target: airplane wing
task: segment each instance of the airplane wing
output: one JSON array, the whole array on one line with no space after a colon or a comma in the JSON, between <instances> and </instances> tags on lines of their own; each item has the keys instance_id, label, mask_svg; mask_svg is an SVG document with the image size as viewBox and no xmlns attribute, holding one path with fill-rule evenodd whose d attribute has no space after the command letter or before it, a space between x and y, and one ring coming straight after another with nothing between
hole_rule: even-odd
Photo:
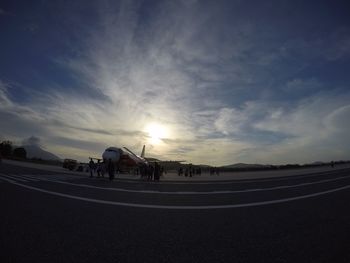
<instances>
[{"instance_id":1,"label":"airplane wing","mask_svg":"<svg viewBox=\"0 0 350 263\"><path fill-rule=\"evenodd\" d=\"M133 155L135 157L139 159L142 159L134 153L126 147L123 147L123 148Z\"/></svg>"}]
</instances>

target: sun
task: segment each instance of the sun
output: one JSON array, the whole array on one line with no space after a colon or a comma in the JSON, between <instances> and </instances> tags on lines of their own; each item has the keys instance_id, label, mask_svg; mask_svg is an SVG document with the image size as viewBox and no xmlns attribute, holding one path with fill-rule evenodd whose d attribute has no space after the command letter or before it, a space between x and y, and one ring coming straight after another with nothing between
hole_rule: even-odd
<instances>
[{"instance_id":1,"label":"sun","mask_svg":"<svg viewBox=\"0 0 350 263\"><path fill-rule=\"evenodd\" d=\"M166 127L160 124L156 123L152 123L148 125L147 125L145 130L146 130L150 139L150 142L153 144L160 144L162 141L162 139L166 138L168 134Z\"/></svg>"}]
</instances>

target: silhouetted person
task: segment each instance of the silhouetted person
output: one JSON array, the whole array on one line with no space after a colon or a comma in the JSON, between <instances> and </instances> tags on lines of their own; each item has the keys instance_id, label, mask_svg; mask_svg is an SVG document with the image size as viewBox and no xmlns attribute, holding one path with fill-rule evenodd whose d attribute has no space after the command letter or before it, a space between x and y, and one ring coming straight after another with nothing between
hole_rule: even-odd
<instances>
[{"instance_id":1,"label":"silhouetted person","mask_svg":"<svg viewBox=\"0 0 350 263\"><path fill-rule=\"evenodd\" d=\"M101 164L101 174L103 178L106 171L106 164L104 160L103 161Z\"/></svg>"},{"instance_id":2,"label":"silhouetted person","mask_svg":"<svg viewBox=\"0 0 350 263\"><path fill-rule=\"evenodd\" d=\"M97 170L96 168L97 173L97 177L101 177L101 164L100 160L98 160L97 165Z\"/></svg>"},{"instance_id":3,"label":"silhouetted person","mask_svg":"<svg viewBox=\"0 0 350 263\"><path fill-rule=\"evenodd\" d=\"M150 163L148 166L147 173L149 182L150 181L152 181L154 172L154 169L152 165Z\"/></svg>"},{"instance_id":4,"label":"silhouetted person","mask_svg":"<svg viewBox=\"0 0 350 263\"><path fill-rule=\"evenodd\" d=\"M147 168L146 164L141 164L139 169L140 171L141 179L145 177L147 174Z\"/></svg>"},{"instance_id":5,"label":"silhouetted person","mask_svg":"<svg viewBox=\"0 0 350 263\"><path fill-rule=\"evenodd\" d=\"M114 179L115 167L115 166L111 159L109 159L108 164L108 170L109 176L109 180L113 180Z\"/></svg>"},{"instance_id":6,"label":"silhouetted person","mask_svg":"<svg viewBox=\"0 0 350 263\"><path fill-rule=\"evenodd\" d=\"M90 159L89 166L90 174L90 178L93 177L93 173L95 166L95 165L92 159Z\"/></svg>"},{"instance_id":7,"label":"silhouetted person","mask_svg":"<svg viewBox=\"0 0 350 263\"><path fill-rule=\"evenodd\" d=\"M155 161L154 170L154 181L159 181L160 177L161 171L160 165L156 162Z\"/></svg>"},{"instance_id":8,"label":"silhouetted person","mask_svg":"<svg viewBox=\"0 0 350 263\"><path fill-rule=\"evenodd\" d=\"M334 168L334 161L331 161L331 167Z\"/></svg>"}]
</instances>

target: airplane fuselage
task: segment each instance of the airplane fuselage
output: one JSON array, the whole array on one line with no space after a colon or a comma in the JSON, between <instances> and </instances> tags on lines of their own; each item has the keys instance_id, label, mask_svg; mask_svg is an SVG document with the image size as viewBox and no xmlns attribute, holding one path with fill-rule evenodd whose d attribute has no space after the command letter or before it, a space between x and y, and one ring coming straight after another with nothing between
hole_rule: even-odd
<instances>
[{"instance_id":1,"label":"airplane fuselage","mask_svg":"<svg viewBox=\"0 0 350 263\"><path fill-rule=\"evenodd\" d=\"M109 159L117 165L119 169L124 170L129 170L133 168L136 168L144 164L147 164L147 162L144 158L137 155L131 153L121 148L114 147L110 147L106 149L102 155L103 160L107 163L108 163Z\"/></svg>"}]
</instances>

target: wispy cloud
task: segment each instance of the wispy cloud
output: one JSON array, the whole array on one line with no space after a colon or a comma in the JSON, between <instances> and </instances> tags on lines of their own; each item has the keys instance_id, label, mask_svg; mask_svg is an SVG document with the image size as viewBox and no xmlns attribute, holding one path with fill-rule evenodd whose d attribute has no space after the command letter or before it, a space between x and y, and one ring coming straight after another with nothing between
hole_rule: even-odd
<instances>
[{"instance_id":1,"label":"wispy cloud","mask_svg":"<svg viewBox=\"0 0 350 263\"><path fill-rule=\"evenodd\" d=\"M283 162L344 157L350 150L340 143L349 127L341 124L348 113L347 102L349 95L337 84L324 82L310 68L315 59L327 63L349 58L347 28L337 28L329 36L322 35L311 39L301 36L291 37L271 21L267 21L264 31L254 17L248 19L237 11L245 7L241 1L233 2L227 7L220 2L215 5L198 1L162 1L149 6L137 1L121 1L117 3L105 1L91 8L94 20L84 23L84 15L76 9L74 3L59 7L63 21L59 23L58 32L67 32L66 37L56 36L66 51L49 57L53 66L66 74L73 81L49 82L42 87L19 87L11 83L0 82L0 118L8 120L8 126L0 130L3 136L28 137L28 133L41 137L46 144L62 156L66 154L83 159L91 154L99 155L104 147L112 145L126 145L135 150L148 143L148 153L164 159L177 158L199 163L225 164L237 161L250 162ZM150 136L145 129L149 123L159 123L167 128L169 134L157 145L151 145ZM327 154L317 149L321 143L330 148L336 143L337 150ZM19 91L25 96L20 100L15 98ZM307 68L310 72L301 74Z\"/></svg>"}]
</instances>

